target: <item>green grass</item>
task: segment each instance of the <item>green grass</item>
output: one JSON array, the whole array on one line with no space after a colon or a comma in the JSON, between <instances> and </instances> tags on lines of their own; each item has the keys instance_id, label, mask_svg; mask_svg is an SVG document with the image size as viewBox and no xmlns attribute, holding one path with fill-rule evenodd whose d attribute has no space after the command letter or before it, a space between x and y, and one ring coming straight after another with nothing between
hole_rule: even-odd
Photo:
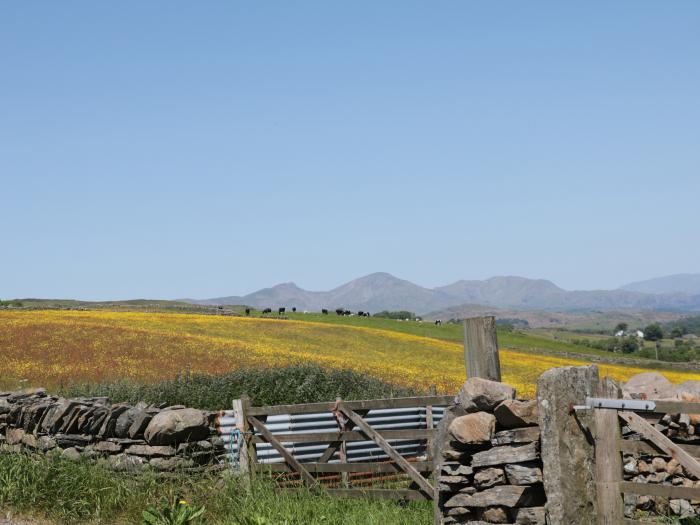
<instances>
[{"instance_id":1,"label":"green grass","mask_svg":"<svg viewBox=\"0 0 700 525\"><path fill-rule=\"evenodd\" d=\"M403 504L399 502L332 498L304 493L292 494L277 489L261 478L255 483L250 495L232 476L183 473L168 476L151 472L136 474L115 473L96 464L84 461L74 462L57 457L41 458L18 454L0 454L0 508L4 511L10 510L28 516L48 519L57 524L140 524L141 512L151 505L158 505L162 497L170 501L181 496L191 505L207 507L204 523L218 525L268 525L325 524L351 525L362 524L391 525L414 525L432 523L432 506L430 502Z\"/></svg>"},{"instance_id":2,"label":"green grass","mask_svg":"<svg viewBox=\"0 0 700 525\"><path fill-rule=\"evenodd\" d=\"M166 402L172 405L182 404L190 407L208 410L219 410L230 405L232 399L240 398L243 393L248 394L255 405L295 404L335 400L339 396L347 400L376 398L405 397L419 394L415 390L386 383L367 375L354 372L322 368L316 365L301 365L277 368L245 368L215 376L183 373L177 379L150 384L145 384L126 380L94 384L70 384L56 392L66 397L95 396L107 396L114 402L125 402L133 404L139 401L154 403Z\"/></svg>"}]
</instances>

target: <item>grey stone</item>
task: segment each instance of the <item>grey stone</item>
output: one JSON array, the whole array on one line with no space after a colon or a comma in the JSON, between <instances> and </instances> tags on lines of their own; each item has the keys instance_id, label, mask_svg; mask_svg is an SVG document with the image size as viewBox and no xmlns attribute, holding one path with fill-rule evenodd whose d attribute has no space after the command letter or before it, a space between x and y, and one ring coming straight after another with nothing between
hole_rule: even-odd
<instances>
[{"instance_id":1,"label":"grey stone","mask_svg":"<svg viewBox=\"0 0 700 525\"><path fill-rule=\"evenodd\" d=\"M496 446L510 444L527 443L539 441L540 437L540 431L539 427L528 427L519 429L507 430L497 432L491 441L492 445Z\"/></svg>"},{"instance_id":2,"label":"grey stone","mask_svg":"<svg viewBox=\"0 0 700 525\"><path fill-rule=\"evenodd\" d=\"M49 436L40 436L37 441L37 449L38 449L44 452L54 449L57 445L55 439Z\"/></svg>"},{"instance_id":3,"label":"grey stone","mask_svg":"<svg viewBox=\"0 0 700 525\"><path fill-rule=\"evenodd\" d=\"M477 445L489 442L495 433L496 419L492 414L485 412L477 412L455 418L449 426L448 431L451 437L462 445Z\"/></svg>"},{"instance_id":4,"label":"grey stone","mask_svg":"<svg viewBox=\"0 0 700 525\"><path fill-rule=\"evenodd\" d=\"M541 487L525 486L499 485L470 495L466 494L457 494L444 503L446 508L456 507L479 508L497 506L503 505L511 508L542 505L545 500L544 492Z\"/></svg>"},{"instance_id":5,"label":"grey stone","mask_svg":"<svg viewBox=\"0 0 700 525\"><path fill-rule=\"evenodd\" d=\"M505 466L505 470L508 482L513 485L530 485L543 482L542 469L536 464L530 464L510 464Z\"/></svg>"},{"instance_id":6,"label":"grey stone","mask_svg":"<svg viewBox=\"0 0 700 525\"><path fill-rule=\"evenodd\" d=\"M509 445L496 447L480 452L473 454L471 464L472 467L479 467L501 465L512 463L522 463L539 459L540 455L539 451L538 442L520 445Z\"/></svg>"},{"instance_id":7,"label":"grey stone","mask_svg":"<svg viewBox=\"0 0 700 525\"><path fill-rule=\"evenodd\" d=\"M72 434L57 434L53 437L57 445L62 448L79 447L83 447L89 444L92 440L91 436Z\"/></svg>"},{"instance_id":8,"label":"grey stone","mask_svg":"<svg viewBox=\"0 0 700 525\"><path fill-rule=\"evenodd\" d=\"M20 444L25 434L24 430L20 428L8 428L6 432L6 441L8 445Z\"/></svg>"},{"instance_id":9,"label":"grey stone","mask_svg":"<svg viewBox=\"0 0 700 525\"><path fill-rule=\"evenodd\" d=\"M481 411L492 412L498 404L509 399L514 399L515 395L515 389L509 385L476 377L468 379L462 386L455 400L457 405L464 409L468 413Z\"/></svg>"},{"instance_id":10,"label":"grey stone","mask_svg":"<svg viewBox=\"0 0 700 525\"><path fill-rule=\"evenodd\" d=\"M109 456L108 461L110 467L117 471L130 472L141 470L146 462L145 458L126 454L120 454Z\"/></svg>"},{"instance_id":11,"label":"grey stone","mask_svg":"<svg viewBox=\"0 0 700 525\"><path fill-rule=\"evenodd\" d=\"M692 517L696 515L696 513L693 507L689 501L684 499L671 499L669 502L669 507L672 513L678 516L682 519Z\"/></svg>"},{"instance_id":12,"label":"grey stone","mask_svg":"<svg viewBox=\"0 0 700 525\"><path fill-rule=\"evenodd\" d=\"M171 446L133 445L126 449L126 453L138 456L154 457L173 456L176 454L176 449Z\"/></svg>"},{"instance_id":13,"label":"grey stone","mask_svg":"<svg viewBox=\"0 0 700 525\"><path fill-rule=\"evenodd\" d=\"M506 483L506 479L504 471L502 468L487 468L477 472L474 476L474 485L480 490L486 489L498 485L502 485Z\"/></svg>"},{"instance_id":14,"label":"grey stone","mask_svg":"<svg viewBox=\"0 0 700 525\"><path fill-rule=\"evenodd\" d=\"M595 456L593 446L582 428L593 428L591 416L583 413L570 414L570 405L582 403L586 397L596 397L599 383L597 366L565 367L548 370L538 379L537 390L539 424L541 431L541 447L544 487L547 494L546 510L550 525L595 525L596 507L595 476Z\"/></svg>"},{"instance_id":15,"label":"grey stone","mask_svg":"<svg viewBox=\"0 0 700 525\"><path fill-rule=\"evenodd\" d=\"M498 421L499 426L504 429L509 429L533 426L536 426L538 422L537 407L537 400L526 401L514 400L506 400L497 406L493 412Z\"/></svg>"},{"instance_id":16,"label":"grey stone","mask_svg":"<svg viewBox=\"0 0 700 525\"><path fill-rule=\"evenodd\" d=\"M169 458L155 458L151 459L149 464L154 468L158 470L176 470L195 467L196 463L190 459L179 457L171 457Z\"/></svg>"},{"instance_id":17,"label":"grey stone","mask_svg":"<svg viewBox=\"0 0 700 525\"><path fill-rule=\"evenodd\" d=\"M82 456L80 452L77 448L73 447L71 447L63 450L61 453L64 458L74 461L76 461L80 460Z\"/></svg>"},{"instance_id":18,"label":"grey stone","mask_svg":"<svg viewBox=\"0 0 700 525\"><path fill-rule=\"evenodd\" d=\"M113 442L109 441L100 441L94 445L93 449L98 452L113 454L119 453L122 451L123 447L118 443Z\"/></svg>"},{"instance_id":19,"label":"grey stone","mask_svg":"<svg viewBox=\"0 0 700 525\"><path fill-rule=\"evenodd\" d=\"M473 471L472 467L467 465L463 465L459 463L442 463L442 471L444 474L451 475L467 476L472 475Z\"/></svg>"},{"instance_id":20,"label":"grey stone","mask_svg":"<svg viewBox=\"0 0 700 525\"><path fill-rule=\"evenodd\" d=\"M514 510L515 525L545 525L545 507L527 507Z\"/></svg>"},{"instance_id":21,"label":"grey stone","mask_svg":"<svg viewBox=\"0 0 700 525\"><path fill-rule=\"evenodd\" d=\"M179 443L185 441L198 441L206 438L209 434L208 420L205 413L199 410L188 408L175 410L167 410L159 413L153 417L144 433L144 437L149 444L156 445L170 445Z\"/></svg>"},{"instance_id":22,"label":"grey stone","mask_svg":"<svg viewBox=\"0 0 700 525\"><path fill-rule=\"evenodd\" d=\"M135 416L131 426L128 430L128 437L133 438L142 438L147 427L151 420L153 415L146 410L142 410Z\"/></svg>"},{"instance_id":23,"label":"grey stone","mask_svg":"<svg viewBox=\"0 0 700 525\"><path fill-rule=\"evenodd\" d=\"M482 512L482 519L488 523L499 524L503 524L510 523L510 517L507 508L500 506L495 506L486 509Z\"/></svg>"}]
</instances>

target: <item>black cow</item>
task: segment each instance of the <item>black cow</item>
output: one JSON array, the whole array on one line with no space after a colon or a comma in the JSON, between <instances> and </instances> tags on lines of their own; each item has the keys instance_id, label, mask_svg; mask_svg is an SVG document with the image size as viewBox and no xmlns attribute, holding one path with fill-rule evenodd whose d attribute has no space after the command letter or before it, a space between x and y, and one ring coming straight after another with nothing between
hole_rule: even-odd
<instances>
[{"instance_id":1,"label":"black cow","mask_svg":"<svg viewBox=\"0 0 700 525\"><path fill-rule=\"evenodd\" d=\"M267 314L272 312L271 308L265 308L262 312L262 314Z\"/></svg>"},{"instance_id":2,"label":"black cow","mask_svg":"<svg viewBox=\"0 0 700 525\"><path fill-rule=\"evenodd\" d=\"M338 316L340 316L344 315L344 309L340 308L339 308L335 310L335 311Z\"/></svg>"},{"instance_id":3,"label":"black cow","mask_svg":"<svg viewBox=\"0 0 700 525\"><path fill-rule=\"evenodd\" d=\"M286 312L286 308L284 307L280 307L278 310L278 315L281 315L285 313Z\"/></svg>"},{"instance_id":4,"label":"black cow","mask_svg":"<svg viewBox=\"0 0 700 525\"><path fill-rule=\"evenodd\" d=\"M358 311L357 315L360 316L364 316L365 313L362 311Z\"/></svg>"},{"instance_id":5,"label":"black cow","mask_svg":"<svg viewBox=\"0 0 700 525\"><path fill-rule=\"evenodd\" d=\"M297 310L296 306L295 308L294 306L292 309L292 312L296 312Z\"/></svg>"},{"instance_id":6,"label":"black cow","mask_svg":"<svg viewBox=\"0 0 700 525\"><path fill-rule=\"evenodd\" d=\"M436 319L438 320L435 320L435 325L438 326L442 325L442 321L440 319Z\"/></svg>"},{"instance_id":7,"label":"black cow","mask_svg":"<svg viewBox=\"0 0 700 525\"><path fill-rule=\"evenodd\" d=\"M352 312L348 310L346 310L342 313L346 316L348 316L352 315Z\"/></svg>"},{"instance_id":8,"label":"black cow","mask_svg":"<svg viewBox=\"0 0 700 525\"><path fill-rule=\"evenodd\" d=\"M370 317L370 312L365 312L365 316L368 317Z\"/></svg>"},{"instance_id":9,"label":"black cow","mask_svg":"<svg viewBox=\"0 0 700 525\"><path fill-rule=\"evenodd\" d=\"M324 309L326 308L322 309L322 314L327 315L328 315L328 309Z\"/></svg>"},{"instance_id":10,"label":"black cow","mask_svg":"<svg viewBox=\"0 0 700 525\"><path fill-rule=\"evenodd\" d=\"M251 309L250 308L246 308L245 311L246 316L250 315L251 311Z\"/></svg>"}]
</instances>

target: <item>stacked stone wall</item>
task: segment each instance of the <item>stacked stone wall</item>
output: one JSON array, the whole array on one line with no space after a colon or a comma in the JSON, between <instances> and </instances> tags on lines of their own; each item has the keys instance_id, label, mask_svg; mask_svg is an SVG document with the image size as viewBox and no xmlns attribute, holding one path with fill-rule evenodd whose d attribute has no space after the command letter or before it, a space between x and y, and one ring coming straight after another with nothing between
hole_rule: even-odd
<instances>
[{"instance_id":1,"label":"stacked stone wall","mask_svg":"<svg viewBox=\"0 0 700 525\"><path fill-rule=\"evenodd\" d=\"M225 453L223 442L214 429L215 413L179 406L113 403L102 397L65 399L49 395L41 388L13 392L0 392L0 453L31 452L42 454L59 454L70 459L90 458L100 462L116 470L136 470L148 467L158 470L201 469L214 466Z\"/></svg>"},{"instance_id":2,"label":"stacked stone wall","mask_svg":"<svg viewBox=\"0 0 700 525\"><path fill-rule=\"evenodd\" d=\"M447 408L439 429L434 452L436 463L435 477L438 483L438 497L436 501L436 522L447 525L460 523L475 524L493 523L527 525L545 525L545 495L542 483L542 465L540 453L540 436L536 401L515 400L515 390L508 385L472 377L464 384L453 405Z\"/></svg>"}]
</instances>

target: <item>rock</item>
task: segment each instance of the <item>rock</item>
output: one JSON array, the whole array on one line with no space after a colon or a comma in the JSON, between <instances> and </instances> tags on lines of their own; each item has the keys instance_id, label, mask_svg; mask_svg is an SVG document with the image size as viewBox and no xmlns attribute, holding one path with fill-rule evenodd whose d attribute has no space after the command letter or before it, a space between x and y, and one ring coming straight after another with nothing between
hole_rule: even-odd
<instances>
[{"instance_id":1,"label":"rock","mask_svg":"<svg viewBox=\"0 0 700 525\"><path fill-rule=\"evenodd\" d=\"M666 466L666 470L669 475L678 475L682 473L682 468L679 462L675 459L671 459L667 464Z\"/></svg>"},{"instance_id":2,"label":"rock","mask_svg":"<svg viewBox=\"0 0 700 525\"><path fill-rule=\"evenodd\" d=\"M530 463L528 464L510 464L505 466L505 471L509 484L516 485L530 485L543 482L543 479L541 469L537 463Z\"/></svg>"},{"instance_id":3,"label":"rock","mask_svg":"<svg viewBox=\"0 0 700 525\"><path fill-rule=\"evenodd\" d=\"M623 470L626 474L635 475L639 473L637 462L634 458L630 458L624 463Z\"/></svg>"},{"instance_id":4,"label":"rock","mask_svg":"<svg viewBox=\"0 0 700 525\"><path fill-rule=\"evenodd\" d=\"M663 458L659 457L654 457L651 463L652 471L655 472L659 472L663 471L665 474L667 467L667 463Z\"/></svg>"},{"instance_id":5,"label":"rock","mask_svg":"<svg viewBox=\"0 0 700 525\"><path fill-rule=\"evenodd\" d=\"M484 412L477 412L455 418L449 426L448 431L451 437L463 445L477 445L489 442L495 433L496 419L494 415Z\"/></svg>"},{"instance_id":6,"label":"rock","mask_svg":"<svg viewBox=\"0 0 700 525\"><path fill-rule=\"evenodd\" d=\"M59 399L47 413L41 424L41 428L46 432L52 434L57 433L63 424L63 418L79 405L74 401L66 399Z\"/></svg>"},{"instance_id":7,"label":"rock","mask_svg":"<svg viewBox=\"0 0 700 525\"><path fill-rule=\"evenodd\" d=\"M580 367L565 367L548 370L540 376L537 386L538 418L541 434L541 447L544 487L547 494L546 511L549 525L595 525L596 519L595 460L594 447L580 427L593 428L592 415L583 413L571 414L569 408L573 404L580 404L588 397L597 397L599 381L597 366L592 365Z\"/></svg>"},{"instance_id":8,"label":"rock","mask_svg":"<svg viewBox=\"0 0 700 525\"><path fill-rule=\"evenodd\" d=\"M82 456L80 452L77 448L73 447L69 447L69 448L64 449L61 453L63 457L72 461L76 461L80 460Z\"/></svg>"},{"instance_id":9,"label":"rock","mask_svg":"<svg viewBox=\"0 0 700 525\"><path fill-rule=\"evenodd\" d=\"M108 461L110 467L117 471L130 472L137 471L142 469L146 461L141 457L124 454L113 455L109 456Z\"/></svg>"},{"instance_id":10,"label":"rock","mask_svg":"<svg viewBox=\"0 0 700 525\"><path fill-rule=\"evenodd\" d=\"M22 437L22 444L30 448L37 448L37 437L32 434L28 434L24 433L26 434Z\"/></svg>"},{"instance_id":11,"label":"rock","mask_svg":"<svg viewBox=\"0 0 700 525\"><path fill-rule=\"evenodd\" d=\"M130 408L121 413L116 420L114 430L114 436L118 438L132 437L129 434L130 429L136 419L140 414L145 413L144 407L136 407Z\"/></svg>"},{"instance_id":12,"label":"rock","mask_svg":"<svg viewBox=\"0 0 700 525\"><path fill-rule=\"evenodd\" d=\"M524 401L514 400L506 400L496 407L494 413L498 421L499 427L506 429L510 429L523 427L536 426L538 422L537 405L537 400Z\"/></svg>"},{"instance_id":13,"label":"rock","mask_svg":"<svg viewBox=\"0 0 700 525\"><path fill-rule=\"evenodd\" d=\"M442 471L444 474L451 475L468 476L473 474L473 470L470 466L457 463L442 463Z\"/></svg>"},{"instance_id":14,"label":"rock","mask_svg":"<svg viewBox=\"0 0 700 525\"><path fill-rule=\"evenodd\" d=\"M447 515L450 516L459 516L463 520L467 518L470 518L472 514L470 510L464 507L455 507L448 510Z\"/></svg>"},{"instance_id":15,"label":"rock","mask_svg":"<svg viewBox=\"0 0 700 525\"><path fill-rule=\"evenodd\" d=\"M488 468L478 471L474 476L474 485L480 490L486 489L498 485L503 485L506 481L504 470L500 468Z\"/></svg>"},{"instance_id":16,"label":"rock","mask_svg":"<svg viewBox=\"0 0 700 525\"><path fill-rule=\"evenodd\" d=\"M208 420L205 413L199 410L188 408L175 410L167 410L159 413L152 418L144 433L145 440L152 445L171 445L186 441L198 441L206 438L209 434Z\"/></svg>"},{"instance_id":17,"label":"rock","mask_svg":"<svg viewBox=\"0 0 700 525\"><path fill-rule=\"evenodd\" d=\"M501 446L473 454L471 465L473 467L479 467L501 465L512 463L522 463L539 459L540 456L538 448L538 443L528 443L530 444L520 445Z\"/></svg>"},{"instance_id":18,"label":"rock","mask_svg":"<svg viewBox=\"0 0 700 525\"><path fill-rule=\"evenodd\" d=\"M176 470L186 468L191 468L197 466L191 459L179 457L171 457L169 458L155 458L150 461L150 465L154 468L158 470Z\"/></svg>"},{"instance_id":19,"label":"rock","mask_svg":"<svg viewBox=\"0 0 700 525\"><path fill-rule=\"evenodd\" d=\"M647 474L651 472L651 469L650 464L643 460L638 460L637 465L637 472L640 474Z\"/></svg>"},{"instance_id":20,"label":"rock","mask_svg":"<svg viewBox=\"0 0 700 525\"><path fill-rule=\"evenodd\" d=\"M528 427L519 429L507 430L497 432L491 442L493 446L506 445L504 444L527 443L539 441L540 437L540 431L539 427Z\"/></svg>"},{"instance_id":21,"label":"rock","mask_svg":"<svg viewBox=\"0 0 700 525\"><path fill-rule=\"evenodd\" d=\"M501 524L510 523L510 518L506 508L502 506L496 506L485 509L482 514L482 519L488 523Z\"/></svg>"},{"instance_id":22,"label":"rock","mask_svg":"<svg viewBox=\"0 0 700 525\"><path fill-rule=\"evenodd\" d=\"M37 441L37 447L40 451L45 452L54 449L57 445L55 439L49 436L40 436Z\"/></svg>"},{"instance_id":23,"label":"rock","mask_svg":"<svg viewBox=\"0 0 700 525\"><path fill-rule=\"evenodd\" d=\"M527 507L514 510L515 519L514 523L517 525L545 525L545 507Z\"/></svg>"},{"instance_id":24,"label":"rock","mask_svg":"<svg viewBox=\"0 0 700 525\"><path fill-rule=\"evenodd\" d=\"M687 518L695 516L696 514L692 506L688 500L682 499L671 499L669 502L669 507L672 513L682 518Z\"/></svg>"},{"instance_id":25,"label":"rock","mask_svg":"<svg viewBox=\"0 0 700 525\"><path fill-rule=\"evenodd\" d=\"M8 428L6 432L6 441L8 445L20 444L25 434L24 430L20 428Z\"/></svg>"},{"instance_id":26,"label":"rock","mask_svg":"<svg viewBox=\"0 0 700 525\"><path fill-rule=\"evenodd\" d=\"M154 457L159 456L174 456L176 452L175 448L168 446L135 445L132 445L126 449L126 453L138 456Z\"/></svg>"},{"instance_id":27,"label":"rock","mask_svg":"<svg viewBox=\"0 0 700 525\"><path fill-rule=\"evenodd\" d=\"M138 438L142 438L145 431L153 416L154 415L145 410L142 410L135 416L132 424L128 430L128 437L133 439Z\"/></svg>"},{"instance_id":28,"label":"rock","mask_svg":"<svg viewBox=\"0 0 700 525\"><path fill-rule=\"evenodd\" d=\"M476 377L468 379L462 386L455 400L456 404L462 408L468 413L481 411L492 412L497 405L504 401L515 398L515 389L509 385Z\"/></svg>"},{"instance_id":29,"label":"rock","mask_svg":"<svg viewBox=\"0 0 700 525\"><path fill-rule=\"evenodd\" d=\"M54 437L57 445L62 448L79 447L84 447L92 441L92 436L69 434L56 434Z\"/></svg>"},{"instance_id":30,"label":"rock","mask_svg":"<svg viewBox=\"0 0 700 525\"><path fill-rule=\"evenodd\" d=\"M471 495L459 493L446 501L444 506L447 508L456 507L479 508L497 506L515 507L534 506L542 505L545 500L544 492L541 487L523 486L500 485Z\"/></svg>"},{"instance_id":31,"label":"rock","mask_svg":"<svg viewBox=\"0 0 700 525\"><path fill-rule=\"evenodd\" d=\"M93 446L95 451L100 452L112 454L120 453L123 448L120 444L114 442L108 441L101 441Z\"/></svg>"},{"instance_id":32,"label":"rock","mask_svg":"<svg viewBox=\"0 0 700 525\"><path fill-rule=\"evenodd\" d=\"M465 484L469 482L469 478L465 476L451 475L442 475L438 478L438 482L442 484L452 485L459 484Z\"/></svg>"},{"instance_id":33,"label":"rock","mask_svg":"<svg viewBox=\"0 0 700 525\"><path fill-rule=\"evenodd\" d=\"M667 379L661 374L657 372L648 372L632 376L622 387L624 397L629 397L654 400L661 399L676 398L676 387Z\"/></svg>"}]
</instances>

